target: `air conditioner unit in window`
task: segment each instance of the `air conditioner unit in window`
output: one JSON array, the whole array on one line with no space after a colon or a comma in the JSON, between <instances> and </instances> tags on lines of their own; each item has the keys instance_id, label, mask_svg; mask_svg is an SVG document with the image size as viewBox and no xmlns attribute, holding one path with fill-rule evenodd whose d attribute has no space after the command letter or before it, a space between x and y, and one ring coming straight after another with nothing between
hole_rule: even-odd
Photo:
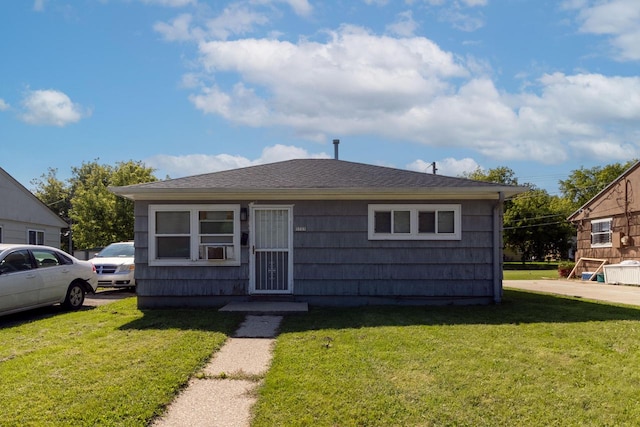
<instances>
[{"instance_id":1,"label":"air conditioner unit in window","mask_svg":"<svg viewBox=\"0 0 640 427\"><path fill-rule=\"evenodd\" d=\"M206 255L206 259L211 260L227 260L227 251L225 246L205 246Z\"/></svg>"}]
</instances>

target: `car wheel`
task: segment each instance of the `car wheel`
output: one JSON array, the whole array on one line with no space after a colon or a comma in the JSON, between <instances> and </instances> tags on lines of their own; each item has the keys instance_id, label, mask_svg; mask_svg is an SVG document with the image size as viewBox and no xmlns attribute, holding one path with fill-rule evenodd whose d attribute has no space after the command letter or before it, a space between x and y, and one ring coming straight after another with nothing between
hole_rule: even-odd
<instances>
[{"instance_id":1,"label":"car wheel","mask_svg":"<svg viewBox=\"0 0 640 427\"><path fill-rule=\"evenodd\" d=\"M69 287L67 291L66 297L62 305L67 309L72 310L76 310L82 307L85 297L85 292L82 286L78 283L74 281Z\"/></svg>"}]
</instances>

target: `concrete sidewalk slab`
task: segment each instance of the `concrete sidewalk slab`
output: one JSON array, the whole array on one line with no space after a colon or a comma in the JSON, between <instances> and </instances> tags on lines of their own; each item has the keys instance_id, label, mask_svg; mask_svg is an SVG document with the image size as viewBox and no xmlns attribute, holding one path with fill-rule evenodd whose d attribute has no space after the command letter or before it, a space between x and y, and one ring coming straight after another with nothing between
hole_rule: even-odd
<instances>
[{"instance_id":1,"label":"concrete sidewalk slab","mask_svg":"<svg viewBox=\"0 0 640 427\"><path fill-rule=\"evenodd\" d=\"M222 312L236 312L256 314L278 314L301 313L308 312L308 303L304 302L293 302L271 301L249 301L245 302L233 302L226 305L218 310Z\"/></svg>"},{"instance_id":2,"label":"concrete sidewalk slab","mask_svg":"<svg viewBox=\"0 0 640 427\"><path fill-rule=\"evenodd\" d=\"M276 336L279 327L282 320L282 316L264 315L247 315L243 323L239 327L234 334L233 337L240 338L272 338Z\"/></svg>"},{"instance_id":3,"label":"concrete sidewalk slab","mask_svg":"<svg viewBox=\"0 0 640 427\"><path fill-rule=\"evenodd\" d=\"M204 373L209 376L219 377L223 375L230 376L257 376L264 375L268 370L271 359L271 355L274 339L258 338L230 338L205 368Z\"/></svg>"},{"instance_id":4,"label":"concrete sidewalk slab","mask_svg":"<svg viewBox=\"0 0 640 427\"><path fill-rule=\"evenodd\" d=\"M166 413L152 424L155 427L211 426L250 426L251 408L256 401L255 390L260 386L260 379L268 370L272 357L272 351L276 335L283 316L262 316L248 315L233 335L217 353L203 370L205 377L192 379L187 386L170 405ZM230 377L222 380L222 376Z\"/></svg>"},{"instance_id":5,"label":"concrete sidewalk slab","mask_svg":"<svg viewBox=\"0 0 640 427\"><path fill-rule=\"evenodd\" d=\"M189 385L172 404L164 416L153 423L154 427L202 427L221 426L230 427L234 426L243 427L250 425L250 411L257 398L252 395L259 384L251 381L237 380L215 380L211 379L205 380L195 379L190 381Z\"/></svg>"}]
</instances>

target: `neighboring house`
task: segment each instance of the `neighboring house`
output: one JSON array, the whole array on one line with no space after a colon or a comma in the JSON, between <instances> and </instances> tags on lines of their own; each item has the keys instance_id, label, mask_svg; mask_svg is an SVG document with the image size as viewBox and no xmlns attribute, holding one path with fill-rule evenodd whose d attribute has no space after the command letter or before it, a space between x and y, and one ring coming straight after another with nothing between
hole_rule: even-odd
<instances>
[{"instance_id":1,"label":"neighboring house","mask_svg":"<svg viewBox=\"0 0 640 427\"><path fill-rule=\"evenodd\" d=\"M0 167L0 243L23 243L46 245L60 248L60 230L69 226L28 190Z\"/></svg>"},{"instance_id":2,"label":"neighboring house","mask_svg":"<svg viewBox=\"0 0 640 427\"><path fill-rule=\"evenodd\" d=\"M636 163L568 218L577 228L577 242L576 261L586 258L603 260L610 264L617 264L626 260L640 260L640 251L638 245L640 245L640 162ZM599 261L582 262L575 271L578 276L585 271L593 271L598 265Z\"/></svg>"},{"instance_id":3,"label":"neighboring house","mask_svg":"<svg viewBox=\"0 0 640 427\"><path fill-rule=\"evenodd\" d=\"M306 159L289 161L138 185L110 188L114 193L135 201L136 274L138 303L141 308L164 306L214 306L229 302L267 297L309 302L318 305L486 303L501 301L502 292L502 216L504 199L526 190L517 187L329 159Z\"/></svg>"}]
</instances>

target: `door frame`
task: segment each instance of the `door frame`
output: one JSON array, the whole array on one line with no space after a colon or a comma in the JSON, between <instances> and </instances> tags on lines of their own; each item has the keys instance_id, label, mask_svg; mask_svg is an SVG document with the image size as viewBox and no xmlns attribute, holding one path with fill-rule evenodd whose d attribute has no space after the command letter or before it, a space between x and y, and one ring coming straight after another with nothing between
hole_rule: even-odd
<instances>
[{"instance_id":1,"label":"door frame","mask_svg":"<svg viewBox=\"0 0 640 427\"><path fill-rule=\"evenodd\" d=\"M260 204L249 203L249 274L250 278L249 285L249 294L256 295L266 295L270 294L283 295L293 294L294 283L293 270L293 205ZM288 258L288 281L286 290L256 290L256 264L255 237L256 225L255 221L256 217L256 212L261 210L265 211L274 210L286 210L288 214L288 222L287 226L288 234L287 244Z\"/></svg>"}]
</instances>

